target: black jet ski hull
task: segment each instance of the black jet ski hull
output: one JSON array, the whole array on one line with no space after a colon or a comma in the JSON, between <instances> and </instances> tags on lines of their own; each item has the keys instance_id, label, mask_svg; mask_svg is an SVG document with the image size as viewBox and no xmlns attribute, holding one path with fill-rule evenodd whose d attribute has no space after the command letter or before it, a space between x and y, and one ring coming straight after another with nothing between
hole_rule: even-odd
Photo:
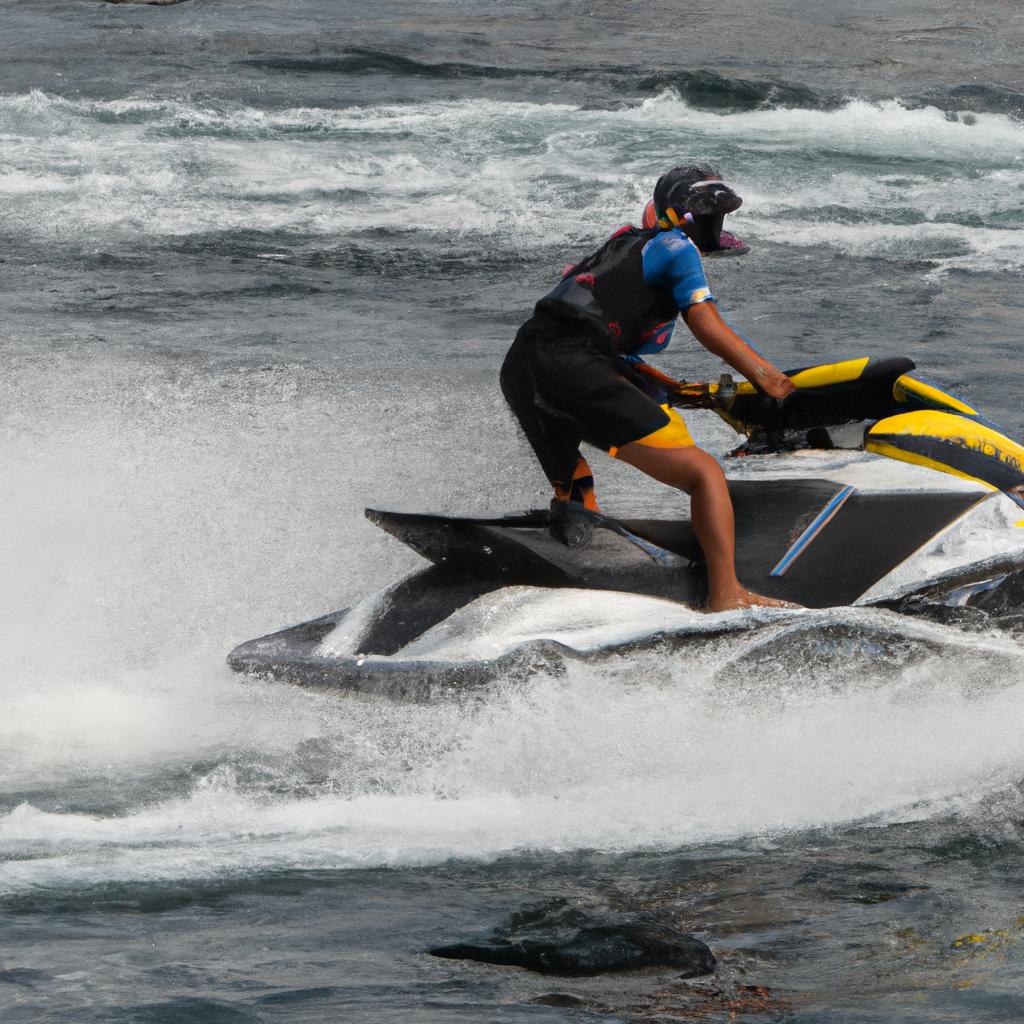
<instances>
[{"instance_id":1,"label":"black jet ski hull","mask_svg":"<svg viewBox=\"0 0 1024 1024\"><path fill-rule=\"evenodd\" d=\"M487 682L514 668L517 659L512 657L461 663L387 659L372 656L330 657L317 652L320 643L345 617L351 609L343 609L292 627L241 644L230 653L227 660L233 670L253 676L319 689L337 689L355 693L366 693L398 700L427 700L441 692L464 691Z\"/></svg>"},{"instance_id":2,"label":"black jet ski hull","mask_svg":"<svg viewBox=\"0 0 1024 1024\"><path fill-rule=\"evenodd\" d=\"M426 699L441 690L460 690L519 671L556 670L570 650L543 636L495 659L458 662L402 656L403 649L476 599L509 586L613 591L666 599L693 606L702 602L707 587L699 546L687 519L597 519L591 544L570 550L548 535L546 513L536 512L498 518L471 519L367 510L367 517L421 554L431 565L394 585L357 613L344 609L240 645L227 658L236 671L317 687L342 689L405 699ZM741 578L754 589L817 609L852 604L915 552L988 496L977 492L915 492L862 494L823 480L731 483L737 523L737 564ZM358 621L349 650L325 649L324 641L344 623ZM927 582L931 593L957 586L956 576ZM726 623L694 640L741 628L737 623ZM624 646L644 646L664 639L652 635Z\"/></svg>"}]
</instances>

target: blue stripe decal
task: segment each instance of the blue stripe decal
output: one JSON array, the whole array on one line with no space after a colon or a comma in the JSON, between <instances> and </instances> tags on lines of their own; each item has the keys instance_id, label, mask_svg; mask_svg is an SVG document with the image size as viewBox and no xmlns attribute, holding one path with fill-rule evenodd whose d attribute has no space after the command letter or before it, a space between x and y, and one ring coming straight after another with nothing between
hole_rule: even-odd
<instances>
[{"instance_id":1,"label":"blue stripe decal","mask_svg":"<svg viewBox=\"0 0 1024 1024\"><path fill-rule=\"evenodd\" d=\"M796 560L832 519L855 490L854 486L847 486L834 495L799 537L790 547L779 562L771 571L770 575L774 577L782 577Z\"/></svg>"}]
</instances>

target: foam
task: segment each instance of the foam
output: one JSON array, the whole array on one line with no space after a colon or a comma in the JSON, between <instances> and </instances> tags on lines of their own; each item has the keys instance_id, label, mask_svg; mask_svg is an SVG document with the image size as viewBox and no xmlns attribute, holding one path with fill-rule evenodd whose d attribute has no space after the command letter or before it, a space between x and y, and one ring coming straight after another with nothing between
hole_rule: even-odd
<instances>
[{"instance_id":1,"label":"foam","mask_svg":"<svg viewBox=\"0 0 1024 1024\"><path fill-rule=\"evenodd\" d=\"M454 706L412 707L346 702L343 713L321 721L318 734L327 745L313 768L330 776L311 795L299 782L295 761L266 752L261 759L262 784L247 780L224 749L223 766L201 776L184 795L138 806L121 815L52 812L25 803L0 816L0 892L21 892L33 887L74 888L100 883L216 879L285 869L322 870L439 863L450 858L485 859L525 850L666 848L853 820L901 820L936 814L1013 781L1024 768L1016 727L1024 702L1021 649L1005 642L961 643L936 626L905 633L897 617L865 612L832 616L834 625L858 625L875 645L895 637L886 654L870 654L873 673L851 680L821 660L819 622L811 632L820 648L814 659L797 658L800 622L769 626L755 653L747 641L723 640L674 658L646 657L600 666L569 666L566 676L499 688L488 699ZM360 764L347 745L358 737L373 753ZM941 650L914 647L918 636Z\"/></svg>"},{"instance_id":2,"label":"foam","mask_svg":"<svg viewBox=\"0 0 1024 1024\"><path fill-rule=\"evenodd\" d=\"M680 120L704 134L747 139L749 145L797 146L803 150L811 143L858 155L873 154L928 159L959 159L971 153L976 159L1003 162L1024 137L1024 124L1003 114L973 114L966 118L952 117L935 107L907 107L897 99L879 102L852 100L836 110L774 108L726 114L695 110L671 90L642 103L629 114L637 120L656 120L662 124Z\"/></svg>"}]
</instances>

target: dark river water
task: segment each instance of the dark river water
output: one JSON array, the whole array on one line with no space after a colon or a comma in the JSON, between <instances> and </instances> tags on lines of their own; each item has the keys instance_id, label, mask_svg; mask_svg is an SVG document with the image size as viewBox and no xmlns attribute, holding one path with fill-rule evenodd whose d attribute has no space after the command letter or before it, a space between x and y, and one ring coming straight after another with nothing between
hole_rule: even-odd
<instances>
[{"instance_id":1,"label":"dark river water","mask_svg":"<svg viewBox=\"0 0 1024 1024\"><path fill-rule=\"evenodd\" d=\"M195 0L167 7L74 0L0 1L0 266L4 314L0 382L0 1019L6 1022L331 1022L781 1020L811 1024L1020 1020L1024 1015L1024 656L1019 633L982 622L969 629L865 609L834 610L794 628L756 627L678 649L569 665L561 673L503 680L481 695L410 706L242 680L223 657L239 641L346 605L410 569L418 560L361 518L364 505L473 514L538 506L546 488L500 399L496 370L517 326L567 263L640 214L658 174L679 161L710 160L746 199L732 226L753 253L708 266L724 314L782 367L864 355L904 355L1019 438L1024 250L1024 12L1016 1L816 3L409 2L375 6L339 0ZM718 974L691 982L657 969L578 980L429 956L430 947L483 936L515 910L551 899L628 914L663 913L715 951ZM603 503L615 512L670 508L675 498L621 466L595 461ZM682 333L659 365L693 379L722 369ZM720 455L735 439L699 413L693 433Z\"/></svg>"}]
</instances>

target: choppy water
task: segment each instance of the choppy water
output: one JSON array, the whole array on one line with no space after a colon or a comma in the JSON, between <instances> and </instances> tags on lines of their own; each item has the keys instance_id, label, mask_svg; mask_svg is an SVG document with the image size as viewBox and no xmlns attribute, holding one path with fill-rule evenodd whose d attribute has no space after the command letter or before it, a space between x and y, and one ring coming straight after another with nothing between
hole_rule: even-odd
<instances>
[{"instance_id":1,"label":"choppy water","mask_svg":"<svg viewBox=\"0 0 1024 1024\"><path fill-rule=\"evenodd\" d=\"M363 505L468 512L536 506L543 484L498 397L495 371L516 326L564 263L640 211L658 172L684 158L717 163L747 200L734 225L754 254L708 266L728 317L783 366L863 354L907 354L1018 437L1024 153L1021 16L1014 3L884 5L696 4L683 20L674 5L405 3L378 13L339 3L190 3L164 8L30 0L0 8L0 267L4 288L0 485L0 899L3 909L0 1015L6 1021L630 1020L745 1012L745 1019L829 1022L1020 1019L1024 668L1019 636L852 610L709 641L505 683L474 699L408 707L242 682L222 662L237 641L345 605L416 562L360 517ZM669 907L721 957L717 995L649 975L566 982L427 957L426 948L488 929L509 910L544 896L607 900L622 908ZM615 511L666 508L672 497L616 465L599 465L602 500ZM719 367L679 338L664 368L696 378ZM695 416L695 433L720 453L731 443L718 423ZM739 1005L740 985L770 986L765 1006Z\"/></svg>"}]
</instances>

